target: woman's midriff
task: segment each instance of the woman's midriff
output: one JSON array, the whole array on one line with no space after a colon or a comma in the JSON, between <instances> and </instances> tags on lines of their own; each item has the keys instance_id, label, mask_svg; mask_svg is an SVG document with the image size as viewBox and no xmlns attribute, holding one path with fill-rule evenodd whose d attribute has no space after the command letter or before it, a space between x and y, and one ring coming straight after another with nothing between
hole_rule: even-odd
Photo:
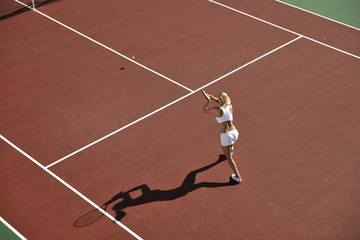
<instances>
[{"instance_id":1,"label":"woman's midriff","mask_svg":"<svg viewBox=\"0 0 360 240\"><path fill-rule=\"evenodd\" d=\"M232 122L233 121L226 121L228 122L224 122L220 123L220 133L225 133L236 129Z\"/></svg>"}]
</instances>

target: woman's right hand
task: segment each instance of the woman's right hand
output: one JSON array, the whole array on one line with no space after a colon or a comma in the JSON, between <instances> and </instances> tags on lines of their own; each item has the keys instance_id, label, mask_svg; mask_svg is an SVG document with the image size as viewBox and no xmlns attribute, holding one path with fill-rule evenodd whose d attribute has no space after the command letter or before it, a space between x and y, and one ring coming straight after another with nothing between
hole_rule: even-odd
<instances>
[{"instance_id":1,"label":"woman's right hand","mask_svg":"<svg viewBox=\"0 0 360 240\"><path fill-rule=\"evenodd\" d=\"M220 103L218 98L217 98L212 95L210 95L210 99L213 100L214 100L219 103Z\"/></svg>"}]
</instances>

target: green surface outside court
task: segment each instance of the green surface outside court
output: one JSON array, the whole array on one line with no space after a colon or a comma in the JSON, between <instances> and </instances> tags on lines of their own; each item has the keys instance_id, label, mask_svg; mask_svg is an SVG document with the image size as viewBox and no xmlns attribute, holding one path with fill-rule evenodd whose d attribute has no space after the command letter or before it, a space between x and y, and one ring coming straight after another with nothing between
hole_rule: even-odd
<instances>
[{"instance_id":1,"label":"green surface outside court","mask_svg":"<svg viewBox=\"0 0 360 240\"><path fill-rule=\"evenodd\" d=\"M279 0L279 1L287 3L306 10L317 14L340 22L354 27L360 29L360 0Z\"/></svg>"},{"instance_id":2,"label":"green surface outside court","mask_svg":"<svg viewBox=\"0 0 360 240\"><path fill-rule=\"evenodd\" d=\"M0 239L3 240L21 240L21 238L20 238L13 232L1 221L0 222Z\"/></svg>"}]
</instances>

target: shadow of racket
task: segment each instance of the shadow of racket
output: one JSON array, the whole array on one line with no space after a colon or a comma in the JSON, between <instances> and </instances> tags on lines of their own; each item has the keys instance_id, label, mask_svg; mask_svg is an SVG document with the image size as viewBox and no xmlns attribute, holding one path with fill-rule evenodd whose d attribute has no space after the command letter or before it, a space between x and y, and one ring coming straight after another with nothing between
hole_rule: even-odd
<instances>
[{"instance_id":1,"label":"shadow of racket","mask_svg":"<svg viewBox=\"0 0 360 240\"><path fill-rule=\"evenodd\" d=\"M108 204L104 204L104 205L91 211L86 213L77 219L74 223L74 227L79 227L77 228L89 226L94 223L103 217L105 211L106 211Z\"/></svg>"}]
</instances>

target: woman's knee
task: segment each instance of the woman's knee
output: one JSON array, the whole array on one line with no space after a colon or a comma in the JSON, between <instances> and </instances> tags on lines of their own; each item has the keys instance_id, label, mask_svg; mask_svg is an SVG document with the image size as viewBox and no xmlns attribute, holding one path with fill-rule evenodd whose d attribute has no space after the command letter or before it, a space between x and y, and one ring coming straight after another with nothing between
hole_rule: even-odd
<instances>
[{"instance_id":1,"label":"woman's knee","mask_svg":"<svg viewBox=\"0 0 360 240\"><path fill-rule=\"evenodd\" d=\"M230 161L228 160L232 158L230 151L224 151L225 155L227 160Z\"/></svg>"}]
</instances>

